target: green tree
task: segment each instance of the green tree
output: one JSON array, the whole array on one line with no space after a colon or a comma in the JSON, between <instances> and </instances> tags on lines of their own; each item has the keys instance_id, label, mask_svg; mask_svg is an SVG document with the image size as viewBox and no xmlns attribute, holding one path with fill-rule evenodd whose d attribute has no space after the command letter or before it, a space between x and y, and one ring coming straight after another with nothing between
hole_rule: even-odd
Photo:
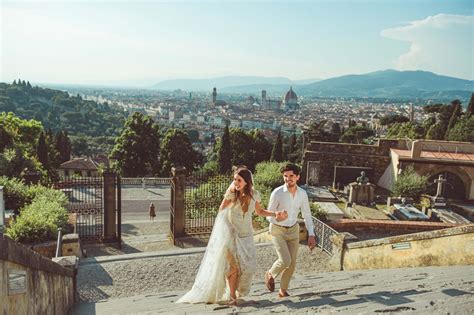
<instances>
[{"instance_id":1,"label":"green tree","mask_svg":"<svg viewBox=\"0 0 474 315\"><path fill-rule=\"evenodd\" d=\"M374 131L368 127L364 127L360 125L356 125L347 129L342 136L341 135L340 141L346 143L355 143L359 144L361 143L366 139L373 136L374 135Z\"/></svg>"},{"instance_id":2,"label":"green tree","mask_svg":"<svg viewBox=\"0 0 474 315\"><path fill-rule=\"evenodd\" d=\"M196 169L197 166L201 164L202 158L198 152L194 150L186 132L181 129L172 128L167 130L163 137L161 145L162 175L167 176L171 173L171 167L184 166L188 172L189 173Z\"/></svg>"},{"instance_id":3,"label":"green tree","mask_svg":"<svg viewBox=\"0 0 474 315\"><path fill-rule=\"evenodd\" d=\"M417 124L410 122L406 122L402 123L395 123L390 126L387 132L387 137L397 139L401 138L418 139L423 139L424 130L423 127L422 127Z\"/></svg>"},{"instance_id":4,"label":"green tree","mask_svg":"<svg viewBox=\"0 0 474 315\"><path fill-rule=\"evenodd\" d=\"M228 126L226 125L225 129L224 127L224 132L218 147L218 169L221 174L225 174L230 172L232 167L232 153L230 139L230 132Z\"/></svg>"},{"instance_id":5,"label":"green tree","mask_svg":"<svg viewBox=\"0 0 474 315\"><path fill-rule=\"evenodd\" d=\"M458 119L457 123L450 129L447 136L447 140L452 141L457 141L474 142L474 115L469 116L465 113L462 118Z\"/></svg>"},{"instance_id":6,"label":"green tree","mask_svg":"<svg viewBox=\"0 0 474 315\"><path fill-rule=\"evenodd\" d=\"M452 113L446 128L445 139L447 139L450 129L452 129L458 120L461 115L462 108L461 106L461 102L458 100L454 100L451 104L451 111Z\"/></svg>"},{"instance_id":7,"label":"green tree","mask_svg":"<svg viewBox=\"0 0 474 315\"><path fill-rule=\"evenodd\" d=\"M281 162L284 160L283 153L283 146L281 132L279 131L272 150L271 157L271 161L280 162Z\"/></svg>"},{"instance_id":8,"label":"green tree","mask_svg":"<svg viewBox=\"0 0 474 315\"><path fill-rule=\"evenodd\" d=\"M230 128L230 136L232 156L232 165L246 165L250 170L254 170L255 167L254 156L253 139L251 135L240 128Z\"/></svg>"},{"instance_id":9,"label":"green tree","mask_svg":"<svg viewBox=\"0 0 474 315\"><path fill-rule=\"evenodd\" d=\"M37 149L37 157L40 163L42 164L43 168L47 169L49 166L48 153L48 149L45 138L45 134L42 132L40 135L38 142Z\"/></svg>"},{"instance_id":10,"label":"green tree","mask_svg":"<svg viewBox=\"0 0 474 315\"><path fill-rule=\"evenodd\" d=\"M472 93L471 96L470 101L466 110L466 115L469 117L473 115L474 113L474 93Z\"/></svg>"},{"instance_id":11,"label":"green tree","mask_svg":"<svg viewBox=\"0 0 474 315\"><path fill-rule=\"evenodd\" d=\"M337 122L332 124L330 134L330 138L331 142L338 142L340 137L341 137L342 133L342 132L339 122L338 124Z\"/></svg>"},{"instance_id":12,"label":"green tree","mask_svg":"<svg viewBox=\"0 0 474 315\"><path fill-rule=\"evenodd\" d=\"M391 114L393 115L388 115L384 116L380 119L380 123L382 126L391 125L395 123L404 123L409 121L409 118L403 115L397 114Z\"/></svg>"},{"instance_id":13,"label":"green tree","mask_svg":"<svg viewBox=\"0 0 474 315\"><path fill-rule=\"evenodd\" d=\"M59 164L63 163L70 160L71 156L71 148L72 150L70 138L69 140L67 131L63 130L61 130L56 133L55 140L55 147L59 154L58 159Z\"/></svg>"},{"instance_id":14,"label":"green tree","mask_svg":"<svg viewBox=\"0 0 474 315\"><path fill-rule=\"evenodd\" d=\"M160 158L160 133L159 126L148 116L146 116L141 113L135 112L126 120L125 125L120 134L116 139L114 147L109 157L114 161L116 169L125 176L132 177L140 177L150 175L158 175L161 169Z\"/></svg>"},{"instance_id":15,"label":"green tree","mask_svg":"<svg viewBox=\"0 0 474 315\"><path fill-rule=\"evenodd\" d=\"M268 139L267 139L262 131L256 129L249 132L249 133L253 140L253 166L261 162L270 160L272 149L272 145Z\"/></svg>"},{"instance_id":16,"label":"green tree","mask_svg":"<svg viewBox=\"0 0 474 315\"><path fill-rule=\"evenodd\" d=\"M417 174L412 166L410 166L402 171L395 182L392 187L392 192L394 196L397 196L413 198L413 199L418 201L427 184L428 177L424 176L421 176Z\"/></svg>"},{"instance_id":17,"label":"green tree","mask_svg":"<svg viewBox=\"0 0 474 315\"><path fill-rule=\"evenodd\" d=\"M325 126L327 122L327 120L321 120L323 121L316 122L312 122L309 128L309 141L320 141L329 142L332 140L329 132L325 131Z\"/></svg>"}]
</instances>

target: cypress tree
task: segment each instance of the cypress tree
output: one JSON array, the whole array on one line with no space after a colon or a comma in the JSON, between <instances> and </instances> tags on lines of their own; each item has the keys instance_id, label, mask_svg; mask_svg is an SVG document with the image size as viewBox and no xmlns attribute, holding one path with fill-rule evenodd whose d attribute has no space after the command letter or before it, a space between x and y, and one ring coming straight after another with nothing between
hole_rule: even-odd
<instances>
[{"instance_id":1,"label":"cypress tree","mask_svg":"<svg viewBox=\"0 0 474 315\"><path fill-rule=\"evenodd\" d=\"M220 146L218 150L218 162L219 172L223 174L230 172L232 167L232 154L230 140L230 134L228 126L226 125L221 141Z\"/></svg>"},{"instance_id":2,"label":"cypress tree","mask_svg":"<svg viewBox=\"0 0 474 315\"><path fill-rule=\"evenodd\" d=\"M272 150L271 159L272 161L281 162L283 161L283 146L281 132L279 131L277 138L275 142Z\"/></svg>"},{"instance_id":3,"label":"cypress tree","mask_svg":"<svg viewBox=\"0 0 474 315\"><path fill-rule=\"evenodd\" d=\"M39 161L43 166L44 169L48 169L48 150L45 138L45 136L44 132L41 132L38 142L37 149L37 156Z\"/></svg>"}]
</instances>

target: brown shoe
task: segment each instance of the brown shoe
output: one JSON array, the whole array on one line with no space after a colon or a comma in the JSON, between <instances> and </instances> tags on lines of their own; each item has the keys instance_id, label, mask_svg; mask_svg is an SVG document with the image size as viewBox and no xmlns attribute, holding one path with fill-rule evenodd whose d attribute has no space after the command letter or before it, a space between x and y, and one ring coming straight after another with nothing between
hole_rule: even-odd
<instances>
[{"instance_id":1,"label":"brown shoe","mask_svg":"<svg viewBox=\"0 0 474 315\"><path fill-rule=\"evenodd\" d=\"M278 295L281 299L282 298L290 296L288 292L286 291L283 293L282 294L280 290L279 292Z\"/></svg>"},{"instance_id":2,"label":"brown shoe","mask_svg":"<svg viewBox=\"0 0 474 315\"><path fill-rule=\"evenodd\" d=\"M271 273L267 271L265 274L265 284L267 288L270 292L274 292L275 288L275 284L274 279L271 274Z\"/></svg>"}]
</instances>

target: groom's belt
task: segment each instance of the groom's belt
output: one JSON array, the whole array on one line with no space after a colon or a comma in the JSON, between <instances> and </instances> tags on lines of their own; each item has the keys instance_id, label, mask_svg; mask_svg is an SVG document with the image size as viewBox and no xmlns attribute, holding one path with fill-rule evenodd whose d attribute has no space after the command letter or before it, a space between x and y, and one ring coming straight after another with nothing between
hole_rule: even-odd
<instances>
[{"instance_id":1,"label":"groom's belt","mask_svg":"<svg viewBox=\"0 0 474 315\"><path fill-rule=\"evenodd\" d=\"M291 229L292 228L297 224L299 223L297 222L291 226L285 226L274 223L271 223L281 228L287 229Z\"/></svg>"}]
</instances>

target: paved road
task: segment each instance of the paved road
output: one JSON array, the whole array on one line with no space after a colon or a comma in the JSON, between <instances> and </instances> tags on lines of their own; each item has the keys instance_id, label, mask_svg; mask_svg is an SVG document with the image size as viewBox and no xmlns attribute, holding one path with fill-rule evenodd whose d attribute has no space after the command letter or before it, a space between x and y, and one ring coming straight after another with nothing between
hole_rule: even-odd
<instances>
[{"instance_id":1,"label":"paved road","mask_svg":"<svg viewBox=\"0 0 474 315\"><path fill-rule=\"evenodd\" d=\"M140 187L127 185L122 187L122 222L126 222L144 220L148 220L148 211L150 202L153 202L155 206L157 215L156 220L160 221L165 220L169 220L169 212L171 191L169 185L161 185L148 187L144 189Z\"/></svg>"},{"instance_id":2,"label":"paved road","mask_svg":"<svg viewBox=\"0 0 474 315\"><path fill-rule=\"evenodd\" d=\"M75 315L90 314L221 314L227 313L252 314L284 313L289 314L312 314L316 313L331 314L400 314L474 314L474 266L451 266L447 267L426 267L394 269L332 272L298 275L292 281L291 297L283 299L278 298L276 294L268 292L260 278L254 282L250 295L239 301L240 306L236 307L214 304L177 304L173 303L186 291L171 291L107 300L96 303L85 303L77 304L71 313Z\"/></svg>"}]
</instances>

